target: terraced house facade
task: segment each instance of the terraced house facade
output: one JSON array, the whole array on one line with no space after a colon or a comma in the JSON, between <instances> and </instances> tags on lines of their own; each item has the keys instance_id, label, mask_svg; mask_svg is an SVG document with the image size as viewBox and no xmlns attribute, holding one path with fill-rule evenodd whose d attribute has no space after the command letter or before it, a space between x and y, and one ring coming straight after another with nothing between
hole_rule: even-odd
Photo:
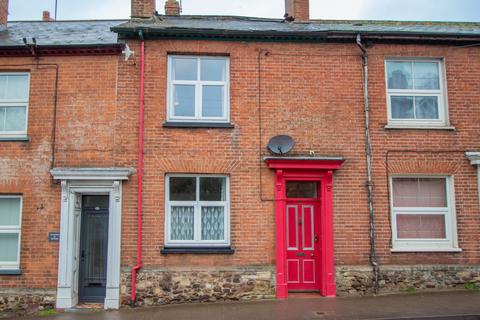
<instances>
[{"instance_id":1,"label":"terraced house facade","mask_svg":"<svg viewBox=\"0 0 480 320\"><path fill-rule=\"evenodd\" d=\"M11 307L12 302L54 304L59 308L70 308L82 302L102 301L107 309L126 304L149 304L265 298L287 298L290 292L313 291L323 296L458 287L480 282L480 217L479 213L480 115L480 26L475 23L340 21L311 20L307 1L285 1L287 15L282 19L181 15L178 1L167 0L164 15L157 14L154 0L133 0L130 21L11 22L0 33L1 89L0 220L0 290L4 305ZM294 143L292 151L266 148L272 137L288 135Z\"/></svg>"}]
</instances>

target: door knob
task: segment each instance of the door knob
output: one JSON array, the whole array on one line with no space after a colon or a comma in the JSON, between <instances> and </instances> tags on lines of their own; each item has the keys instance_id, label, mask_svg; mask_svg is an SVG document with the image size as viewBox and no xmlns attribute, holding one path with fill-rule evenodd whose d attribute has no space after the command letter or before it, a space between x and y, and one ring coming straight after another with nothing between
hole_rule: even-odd
<instances>
[{"instance_id":1,"label":"door knob","mask_svg":"<svg viewBox=\"0 0 480 320\"><path fill-rule=\"evenodd\" d=\"M315 257L315 253L314 255L312 252L311 257Z\"/></svg>"},{"instance_id":2,"label":"door knob","mask_svg":"<svg viewBox=\"0 0 480 320\"><path fill-rule=\"evenodd\" d=\"M315 235L314 240L316 242L318 242L318 235Z\"/></svg>"}]
</instances>

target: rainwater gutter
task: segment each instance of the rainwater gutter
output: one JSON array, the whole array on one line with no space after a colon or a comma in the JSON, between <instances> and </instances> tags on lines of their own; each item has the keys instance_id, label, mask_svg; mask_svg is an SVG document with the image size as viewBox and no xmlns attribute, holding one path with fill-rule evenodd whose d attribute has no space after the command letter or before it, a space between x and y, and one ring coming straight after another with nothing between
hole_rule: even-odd
<instances>
[{"instance_id":1,"label":"rainwater gutter","mask_svg":"<svg viewBox=\"0 0 480 320\"><path fill-rule=\"evenodd\" d=\"M144 82L145 74L145 42L142 30L138 30L138 36L141 40L140 71L140 83L139 106L139 125L138 148L137 186L137 264L132 268L131 275L132 279L131 288L131 305L135 307L136 299L136 291L137 273L142 266L142 241L143 207L143 151L144 117L144 92L145 86Z\"/></svg>"},{"instance_id":2,"label":"rainwater gutter","mask_svg":"<svg viewBox=\"0 0 480 320\"><path fill-rule=\"evenodd\" d=\"M369 217L370 233L369 231L370 243L370 248L369 261L373 269L374 278L373 280L374 292L377 293L379 280L379 266L375 248L375 230L374 217L373 194L372 162L372 154L370 130L369 111L369 102L368 79L368 55L366 47L362 44L362 40L360 34L357 34L356 42L362 53L363 79L364 106L365 122L365 149L367 169L367 191L368 197Z\"/></svg>"}]
</instances>

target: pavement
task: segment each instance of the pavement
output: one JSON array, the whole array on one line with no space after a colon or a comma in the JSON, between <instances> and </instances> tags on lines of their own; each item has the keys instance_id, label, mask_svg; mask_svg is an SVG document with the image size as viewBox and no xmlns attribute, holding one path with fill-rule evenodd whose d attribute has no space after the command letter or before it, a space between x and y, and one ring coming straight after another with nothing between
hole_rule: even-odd
<instances>
[{"instance_id":1,"label":"pavement","mask_svg":"<svg viewBox=\"0 0 480 320\"><path fill-rule=\"evenodd\" d=\"M247 302L234 302L170 305L155 307L129 308L113 311L88 311L64 312L51 316L27 317L31 319L74 320L153 320L158 319L191 320L284 320L289 319L310 320L353 319L386 319L390 320L405 319L422 319L455 320L459 319L472 320L480 320L480 292L466 291L451 291L447 292L421 293L360 297L348 297L326 298L310 295L291 295L285 300L267 300Z\"/></svg>"}]
</instances>

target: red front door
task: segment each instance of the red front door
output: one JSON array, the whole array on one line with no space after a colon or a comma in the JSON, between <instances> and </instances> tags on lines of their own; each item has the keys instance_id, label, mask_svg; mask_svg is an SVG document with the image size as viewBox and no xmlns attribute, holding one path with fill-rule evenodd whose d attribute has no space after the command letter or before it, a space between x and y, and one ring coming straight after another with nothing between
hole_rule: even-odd
<instances>
[{"instance_id":1,"label":"red front door","mask_svg":"<svg viewBox=\"0 0 480 320\"><path fill-rule=\"evenodd\" d=\"M287 282L289 291L320 291L320 273L319 262L320 262L319 225L318 202L313 200L287 200L286 211L287 226L286 230L287 250Z\"/></svg>"}]
</instances>

